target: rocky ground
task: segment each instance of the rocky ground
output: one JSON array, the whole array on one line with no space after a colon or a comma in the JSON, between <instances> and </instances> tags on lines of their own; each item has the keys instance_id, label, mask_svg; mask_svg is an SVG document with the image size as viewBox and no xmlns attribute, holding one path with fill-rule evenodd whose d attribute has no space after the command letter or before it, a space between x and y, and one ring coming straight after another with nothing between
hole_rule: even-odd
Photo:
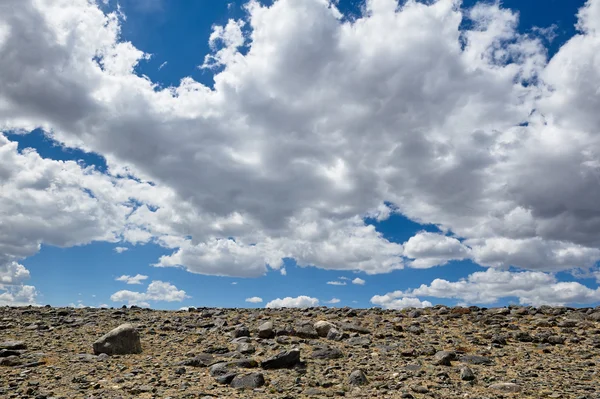
<instances>
[{"instance_id":1,"label":"rocky ground","mask_svg":"<svg viewBox=\"0 0 600 399\"><path fill-rule=\"evenodd\" d=\"M322 308L300 309L193 309L189 311L160 311L137 308L104 309L40 308L4 308L0 309L0 398L247 398L251 397L296 398L344 397L385 398L600 398L600 309L542 308L518 307L489 309L436 307L422 310L406 309L399 311ZM92 344L106 333L127 322L133 326L141 344L141 353L115 354L98 353L112 345Z\"/></svg>"}]
</instances>

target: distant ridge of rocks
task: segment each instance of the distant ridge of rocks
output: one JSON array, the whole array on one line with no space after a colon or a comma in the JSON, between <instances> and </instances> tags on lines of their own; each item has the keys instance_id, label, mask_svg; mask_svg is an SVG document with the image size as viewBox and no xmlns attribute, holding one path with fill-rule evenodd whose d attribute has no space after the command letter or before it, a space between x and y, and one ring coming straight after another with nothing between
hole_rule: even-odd
<instances>
[{"instance_id":1,"label":"distant ridge of rocks","mask_svg":"<svg viewBox=\"0 0 600 399\"><path fill-rule=\"evenodd\" d=\"M445 398L450 397L493 398L532 397L600 399L599 375L600 353L600 307L591 308L510 306L493 308L477 307L450 307L440 305L429 308L393 310L318 307L299 309L261 309L193 308L174 312L133 307L105 308L0 307L0 397L13 398L193 398L271 397L276 398L317 397Z\"/></svg>"}]
</instances>

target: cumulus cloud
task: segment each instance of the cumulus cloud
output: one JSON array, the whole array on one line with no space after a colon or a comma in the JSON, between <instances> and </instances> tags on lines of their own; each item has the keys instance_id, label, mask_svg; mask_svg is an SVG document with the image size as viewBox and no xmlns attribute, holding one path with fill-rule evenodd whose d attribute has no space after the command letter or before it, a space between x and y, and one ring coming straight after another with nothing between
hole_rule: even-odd
<instances>
[{"instance_id":1,"label":"cumulus cloud","mask_svg":"<svg viewBox=\"0 0 600 399\"><path fill-rule=\"evenodd\" d=\"M427 301L422 301L417 298L413 297L403 297L395 293L391 293L381 296L377 295L372 297L370 302L376 305L381 306L386 309L393 309L416 308L420 308L429 307L433 306L431 302Z\"/></svg>"},{"instance_id":2,"label":"cumulus cloud","mask_svg":"<svg viewBox=\"0 0 600 399\"><path fill-rule=\"evenodd\" d=\"M502 299L516 297L521 304L538 306L543 305L549 305L560 306L570 304L590 304L600 301L600 288L592 289L576 282L559 282L553 274L533 271L519 272L502 271L491 268L485 271L473 273L466 278L453 282L442 279L434 279L429 286L424 284L417 288L405 291L396 291L381 296L377 295L372 298L370 302L387 307L395 306L395 301L409 299L414 300L418 297L450 298L457 299L466 304L493 304Z\"/></svg>"},{"instance_id":3,"label":"cumulus cloud","mask_svg":"<svg viewBox=\"0 0 600 399\"><path fill-rule=\"evenodd\" d=\"M366 281L362 279L357 277L358 278L356 278L352 280L352 284L359 285L363 285L367 282Z\"/></svg>"},{"instance_id":4,"label":"cumulus cloud","mask_svg":"<svg viewBox=\"0 0 600 399\"><path fill-rule=\"evenodd\" d=\"M461 260L470 257L470 249L468 248L455 238L439 234L427 232L420 232L408 240L404 245L404 256L414 259L410 263L410 267L417 268L428 268L443 265L452 260Z\"/></svg>"},{"instance_id":5,"label":"cumulus cloud","mask_svg":"<svg viewBox=\"0 0 600 399\"><path fill-rule=\"evenodd\" d=\"M343 286L347 285L347 283L343 281L329 281L325 284L339 286Z\"/></svg>"},{"instance_id":6,"label":"cumulus cloud","mask_svg":"<svg viewBox=\"0 0 600 399\"><path fill-rule=\"evenodd\" d=\"M118 246L114 248L114 251L118 253L122 253L128 250L130 248L124 247L122 247Z\"/></svg>"},{"instance_id":7,"label":"cumulus cloud","mask_svg":"<svg viewBox=\"0 0 600 399\"><path fill-rule=\"evenodd\" d=\"M150 283L145 292L137 292L125 290L118 291L111 295L110 299L114 302L128 302L128 304L149 307L149 301L157 301L180 302L189 297L184 290L178 290L177 287L167 282L157 280Z\"/></svg>"},{"instance_id":8,"label":"cumulus cloud","mask_svg":"<svg viewBox=\"0 0 600 399\"><path fill-rule=\"evenodd\" d=\"M600 51L600 0L588 0L578 15L578 32L548 61L541 39L517 33L518 13L487 2L462 10L454 0L426 2L367 1L364 14L349 23L328 0L278 0L269 5L250 1L245 18L214 27L204 66L215 72L213 88L185 77L177 87L162 88L134 71L149 55L120 39L122 18L118 12L105 12L88 0L5 0L0 8L0 130L25 134L38 126L61 145L99 153L107 159L106 174L73 162L43 160L35 151L17 151L16 144L0 134L0 213L7 215L0 227L0 265L32 256L44 244L66 247L98 241L138 243L154 242L173 251L156 261L156 266L183 268L194 273L257 278L272 269L281 270L284 258L294 258L299 266L378 274L409 267L429 267L467 258L489 267L514 266L539 272L589 268L600 259L600 144L598 140L600 96L592 83L600 80L597 55ZM390 242L363 218L387 219L394 211L418 222L437 225L444 234L420 233L403 244Z\"/></svg>"},{"instance_id":9,"label":"cumulus cloud","mask_svg":"<svg viewBox=\"0 0 600 399\"><path fill-rule=\"evenodd\" d=\"M134 276L124 275L121 276L116 278L115 280L118 281L124 282L128 284L142 284L142 281L147 279L148 277L149 276L138 274Z\"/></svg>"},{"instance_id":10,"label":"cumulus cloud","mask_svg":"<svg viewBox=\"0 0 600 399\"><path fill-rule=\"evenodd\" d=\"M332 298L331 300L327 301L325 301L325 303L330 304L335 304L340 303L341 300L337 298Z\"/></svg>"},{"instance_id":11,"label":"cumulus cloud","mask_svg":"<svg viewBox=\"0 0 600 399\"><path fill-rule=\"evenodd\" d=\"M246 298L246 300L244 301L251 303L259 303L263 302L263 299L255 296L255 297Z\"/></svg>"},{"instance_id":12,"label":"cumulus cloud","mask_svg":"<svg viewBox=\"0 0 600 399\"><path fill-rule=\"evenodd\" d=\"M36 305L36 298L38 293L35 287L30 285L0 285L0 306L15 306Z\"/></svg>"},{"instance_id":13,"label":"cumulus cloud","mask_svg":"<svg viewBox=\"0 0 600 399\"><path fill-rule=\"evenodd\" d=\"M275 299L269 302L264 306L267 308L305 308L319 306L319 299L301 295L297 297L286 297L282 299L280 298Z\"/></svg>"}]
</instances>

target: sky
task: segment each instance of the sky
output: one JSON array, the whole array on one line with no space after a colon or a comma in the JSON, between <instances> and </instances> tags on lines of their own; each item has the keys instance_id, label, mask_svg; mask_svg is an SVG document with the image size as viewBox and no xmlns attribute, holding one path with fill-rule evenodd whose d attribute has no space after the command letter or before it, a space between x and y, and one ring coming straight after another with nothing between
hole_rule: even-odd
<instances>
[{"instance_id":1,"label":"sky","mask_svg":"<svg viewBox=\"0 0 600 399\"><path fill-rule=\"evenodd\" d=\"M436 305L493 307L509 305L600 306L600 39L600 0L426 0L261 0L233 2L208 0L5 0L0 3L0 306L32 305L118 307L125 304L164 309L195 307L290 307L327 306L398 309Z\"/></svg>"}]
</instances>

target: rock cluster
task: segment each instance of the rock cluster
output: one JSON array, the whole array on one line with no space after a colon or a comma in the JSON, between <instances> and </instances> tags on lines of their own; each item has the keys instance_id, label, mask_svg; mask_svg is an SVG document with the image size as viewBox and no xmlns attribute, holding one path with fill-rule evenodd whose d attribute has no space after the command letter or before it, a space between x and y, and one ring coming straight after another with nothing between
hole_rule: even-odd
<instances>
[{"instance_id":1,"label":"rock cluster","mask_svg":"<svg viewBox=\"0 0 600 399\"><path fill-rule=\"evenodd\" d=\"M0 398L246 398L250 397L297 398L353 397L374 398L557 398L600 399L599 375L600 353L600 308L524 307L490 308L437 306L432 308L398 310L331 308L287 309L192 309L188 311L157 311L135 307L115 309L16 308L0 307Z\"/></svg>"}]
</instances>

